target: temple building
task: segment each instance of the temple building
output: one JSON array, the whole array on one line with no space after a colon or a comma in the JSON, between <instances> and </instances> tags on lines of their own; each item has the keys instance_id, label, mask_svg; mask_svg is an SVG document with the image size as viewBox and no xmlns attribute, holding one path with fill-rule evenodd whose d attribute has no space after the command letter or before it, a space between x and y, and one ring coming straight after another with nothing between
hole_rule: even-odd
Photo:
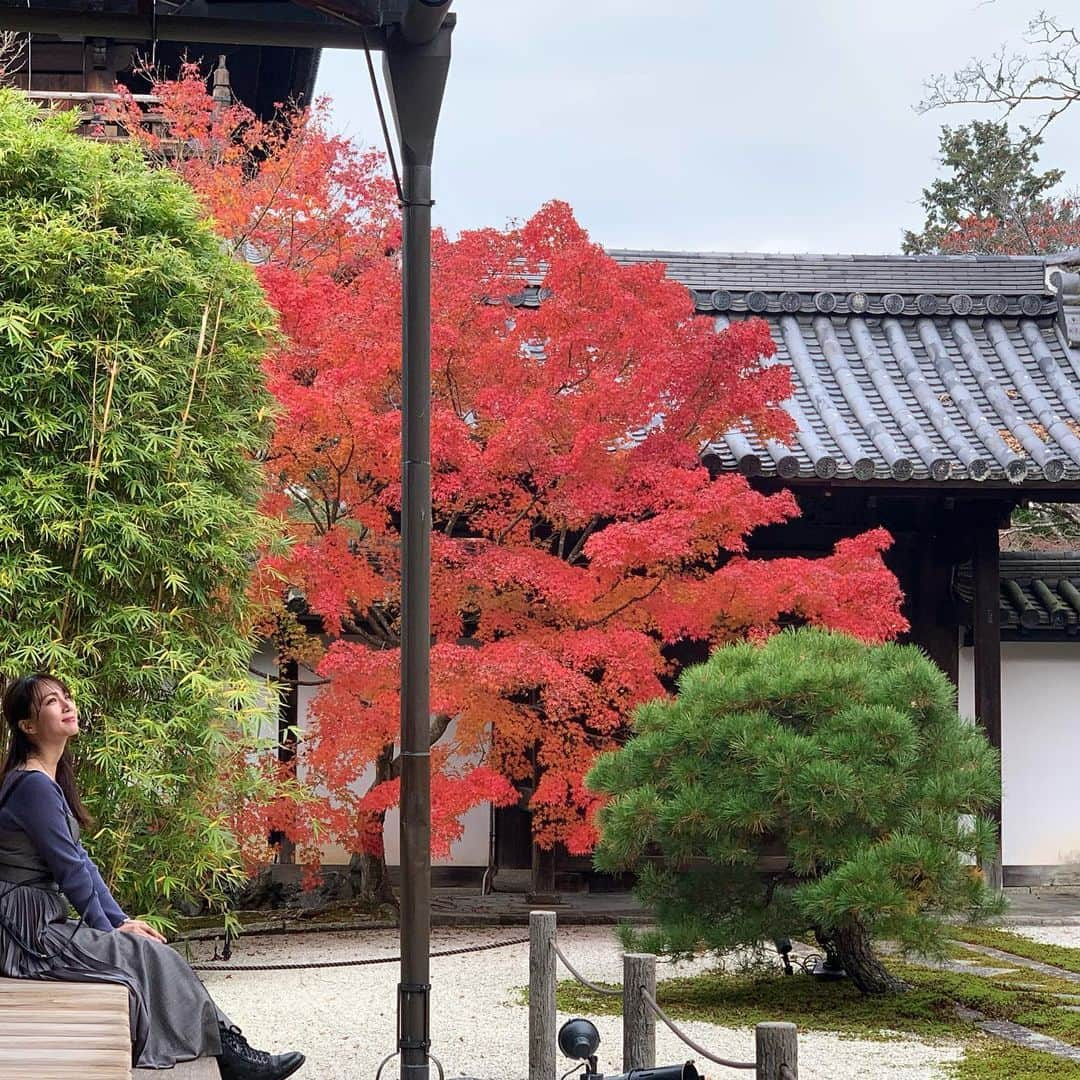
<instances>
[{"instance_id":1,"label":"temple building","mask_svg":"<svg viewBox=\"0 0 1080 1080\"><path fill-rule=\"evenodd\" d=\"M910 635L957 684L961 710L983 726L1003 755L1002 858L1005 885L1080 881L1080 789L1072 775L1080 753L1080 553L1001 553L998 536L1016 509L1030 502L1080 502L1080 251L1054 256L830 256L688 253L613 250L619 262L663 261L670 276L691 290L698 313L722 328L735 320L757 317L767 320L778 351L771 362L789 367L794 393L784 404L795 430L785 442L761 439L749 428L723 433L704 453L710 470L740 472L764 491L791 489L803 510L799 520L753 534L751 555L826 554L839 539L882 525L896 538L887 559L904 592ZM92 38L44 20L58 32L36 32L8 81L46 100L64 96L87 109L119 83L140 94L149 88L142 71L147 63L174 74L183 55L229 73L214 84L268 117L278 101L311 101L326 18L289 2L152 4L151 0L100 0L89 17L105 29L148 24L149 12L180 23L188 11L218 16L219 40L182 45L124 33ZM456 876L478 876L494 862L508 880L532 866L526 813L515 808L492 814L482 806L468 814L466 834L446 864ZM284 699L283 727L305 722L312 689L300 685ZM279 45L242 43L256 17L277 19ZM331 10L352 4L376 19L388 18L393 0L333 0ZM560 856L561 882L584 882L589 863ZM396 853L397 825L392 815L386 829L388 856ZM51 0L32 0L35 18L46 20ZM534 290L517 298L523 305L541 302ZM338 36L361 33L338 23ZM15 0L0 0L0 9L16 10Z\"/></svg>"},{"instance_id":2,"label":"temple building","mask_svg":"<svg viewBox=\"0 0 1080 1080\"><path fill-rule=\"evenodd\" d=\"M320 56L318 47L232 43L227 38L207 34L208 40L179 42L126 33L98 36L70 32L59 9L72 6L51 4L46 0L35 0L18 6L40 16L45 26L50 26L50 8L56 8L56 33L19 34L20 50L4 81L43 100L99 100L120 85L137 94L149 93L148 67L167 77L175 77L184 59L198 63L205 71L217 66L224 58L234 95L263 119L270 119L278 103L311 104ZM137 0L124 4L90 5L91 17L104 19L115 10L118 20L122 9L160 11L163 18L182 8L194 18L196 8L210 8L221 14L228 5L213 2L156 4ZM254 15L257 7L266 19L271 11L293 7L289 3L238 4ZM16 6L0 2L0 8Z\"/></svg>"},{"instance_id":3,"label":"temple building","mask_svg":"<svg viewBox=\"0 0 1080 1080\"><path fill-rule=\"evenodd\" d=\"M1080 251L1057 256L881 256L726 254L615 250L619 263L662 261L669 276L691 289L697 311L719 328L751 316L767 320L777 351L771 361L789 368L794 394L783 404L795 429L787 442L760 439L751 429L728 431L704 451L710 470L740 472L763 491L792 490L803 512L798 521L759 530L749 539L751 556L826 555L838 540L883 525L896 540L886 559L902 585L911 641L922 647L958 686L960 710L980 723L1003 756L1002 841L1005 885L1080 881L1080 789L1072 777L1080 752L1080 555L1000 553L999 536L1016 508L1031 502L1080 502ZM497 838L500 867L527 866L514 809L495 815L506 823ZM536 294L525 294L521 304L539 303Z\"/></svg>"}]
</instances>

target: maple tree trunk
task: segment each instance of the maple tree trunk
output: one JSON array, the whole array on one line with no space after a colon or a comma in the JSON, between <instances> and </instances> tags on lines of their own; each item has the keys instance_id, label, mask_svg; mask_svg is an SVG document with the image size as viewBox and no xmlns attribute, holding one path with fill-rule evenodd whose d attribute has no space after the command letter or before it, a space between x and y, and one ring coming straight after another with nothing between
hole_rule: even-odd
<instances>
[{"instance_id":1,"label":"maple tree trunk","mask_svg":"<svg viewBox=\"0 0 1080 1080\"><path fill-rule=\"evenodd\" d=\"M375 909L383 905L398 906L389 878L384 853L380 846L378 853L364 852L353 852L350 857L349 878L353 899L364 907ZM392 744L383 748L375 761L375 776L372 786L388 781L394 776L394 748ZM385 811L377 815L378 832L381 836L385 823Z\"/></svg>"},{"instance_id":2,"label":"maple tree trunk","mask_svg":"<svg viewBox=\"0 0 1080 1080\"><path fill-rule=\"evenodd\" d=\"M363 907L374 909L384 905L396 906L396 899L392 888L383 854L353 853L350 858L349 875L353 899Z\"/></svg>"},{"instance_id":3,"label":"maple tree trunk","mask_svg":"<svg viewBox=\"0 0 1080 1080\"><path fill-rule=\"evenodd\" d=\"M874 996L903 993L910 989L909 984L890 973L874 951L870 936L862 922L857 919L849 919L824 939L832 948L847 974L864 995Z\"/></svg>"},{"instance_id":4,"label":"maple tree trunk","mask_svg":"<svg viewBox=\"0 0 1080 1080\"><path fill-rule=\"evenodd\" d=\"M555 894L555 851L541 848L534 842L532 846L532 858L530 895L537 896L549 896Z\"/></svg>"}]
</instances>

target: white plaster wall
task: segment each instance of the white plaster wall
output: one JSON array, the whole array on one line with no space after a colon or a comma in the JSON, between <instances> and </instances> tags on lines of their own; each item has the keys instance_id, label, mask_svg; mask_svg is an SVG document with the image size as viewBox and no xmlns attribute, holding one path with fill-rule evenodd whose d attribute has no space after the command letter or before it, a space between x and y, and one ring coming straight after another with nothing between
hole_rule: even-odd
<instances>
[{"instance_id":1,"label":"white plaster wall","mask_svg":"<svg viewBox=\"0 0 1080 1080\"><path fill-rule=\"evenodd\" d=\"M449 855L432 858L432 866L485 867L488 862L490 803L481 803L463 815L464 832L461 839L452 845ZM384 842L387 865L399 866L400 855L399 832L400 812L395 808L387 812L384 833ZM305 728L312 702L319 691L319 686L303 686L299 687L298 711L300 728ZM327 844L322 847L323 862L328 865L348 864L349 854L341 845ZM375 771L372 765L354 787L359 793L368 789ZM301 667L301 680L315 681L318 677ZM452 740L454 732L452 724L443 739Z\"/></svg>"},{"instance_id":2,"label":"white plaster wall","mask_svg":"<svg viewBox=\"0 0 1080 1080\"><path fill-rule=\"evenodd\" d=\"M1002 711L1003 807L1002 862L1007 865L1054 865L1080 862L1080 649L1080 643L1047 644L1008 642L1002 644ZM961 648L959 668L959 704L962 715L974 716L973 649Z\"/></svg>"}]
</instances>

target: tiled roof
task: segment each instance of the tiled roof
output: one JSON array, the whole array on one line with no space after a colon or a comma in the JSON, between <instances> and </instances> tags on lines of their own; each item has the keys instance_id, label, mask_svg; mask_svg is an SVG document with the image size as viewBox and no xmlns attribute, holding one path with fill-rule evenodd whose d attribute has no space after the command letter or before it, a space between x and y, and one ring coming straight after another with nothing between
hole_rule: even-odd
<instances>
[{"instance_id":1,"label":"tiled roof","mask_svg":"<svg viewBox=\"0 0 1080 1080\"><path fill-rule=\"evenodd\" d=\"M724 327L732 320L758 315L768 321L778 350L774 361L790 366L795 393L784 405L798 429L787 444L762 440L752 431L729 431L709 449L721 467L791 479L981 481L985 480L1079 482L1080 470L1080 280L1066 272L1062 288L1049 284L1047 260L1041 257L972 256L811 256L611 251L619 262L664 261L669 275L692 290L698 310Z\"/></svg>"},{"instance_id":2,"label":"tiled roof","mask_svg":"<svg viewBox=\"0 0 1080 1080\"><path fill-rule=\"evenodd\" d=\"M1070 552L1058 554L1003 552L1000 561L1001 585L1001 621L1003 627L1011 629L1080 632L1080 552ZM973 597L972 566L966 563L959 568L954 583L954 594L969 606Z\"/></svg>"},{"instance_id":3,"label":"tiled roof","mask_svg":"<svg viewBox=\"0 0 1080 1080\"><path fill-rule=\"evenodd\" d=\"M620 263L665 262L669 276L695 290L727 289L742 292L758 289L777 291L788 289L813 293L819 290L916 293L926 290L966 291L976 279L980 290L1018 294L1046 291L1045 260L1042 256L888 256L681 252L612 250L607 253Z\"/></svg>"}]
</instances>

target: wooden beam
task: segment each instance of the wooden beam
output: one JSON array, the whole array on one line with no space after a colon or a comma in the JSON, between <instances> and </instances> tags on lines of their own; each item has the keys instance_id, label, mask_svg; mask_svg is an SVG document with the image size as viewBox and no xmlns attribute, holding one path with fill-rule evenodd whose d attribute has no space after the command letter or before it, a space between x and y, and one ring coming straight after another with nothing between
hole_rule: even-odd
<instances>
[{"instance_id":1,"label":"wooden beam","mask_svg":"<svg viewBox=\"0 0 1080 1080\"><path fill-rule=\"evenodd\" d=\"M385 36L376 29L370 31L306 11L290 19L271 20L254 15L245 19L159 14L155 23L149 16L78 10L50 10L27 8L0 8L0 30L67 36L111 38L127 41L152 41L155 37L160 41L246 45L268 45L298 48L328 48L361 49L366 45L373 50L384 49Z\"/></svg>"},{"instance_id":2,"label":"wooden beam","mask_svg":"<svg viewBox=\"0 0 1080 1080\"><path fill-rule=\"evenodd\" d=\"M974 652L974 703L977 722L983 727L992 746L1000 752L1002 744L1001 733L1001 655L1000 560L998 522L995 518L982 518L973 529L973 566L974 592L972 621ZM984 867L989 883L1001 888L1000 836L997 864ZM1000 801L995 808L999 829L1002 819Z\"/></svg>"}]
</instances>

